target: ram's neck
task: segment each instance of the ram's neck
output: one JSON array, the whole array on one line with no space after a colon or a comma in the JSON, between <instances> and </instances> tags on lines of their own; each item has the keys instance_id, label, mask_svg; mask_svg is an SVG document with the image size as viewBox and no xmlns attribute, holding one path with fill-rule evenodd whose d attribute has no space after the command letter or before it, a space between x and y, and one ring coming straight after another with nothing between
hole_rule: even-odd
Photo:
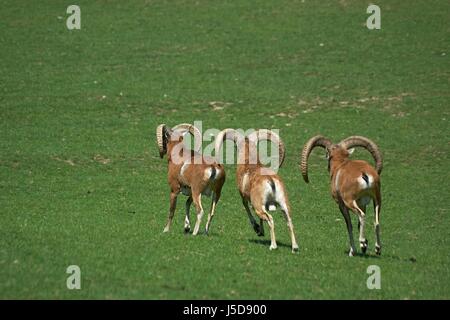
<instances>
[{"instance_id":1,"label":"ram's neck","mask_svg":"<svg viewBox=\"0 0 450 320\"><path fill-rule=\"evenodd\" d=\"M175 141L177 142L172 142L172 141L167 144L167 158L169 162L171 162L175 160L174 157L179 157L180 160L183 156L185 151L186 151L184 145L182 141L181 142Z\"/></svg>"},{"instance_id":2,"label":"ram's neck","mask_svg":"<svg viewBox=\"0 0 450 320\"><path fill-rule=\"evenodd\" d=\"M335 157L337 158L333 158L330 162L330 178L332 179L336 176L337 172L342 165L349 160L347 159L349 158Z\"/></svg>"},{"instance_id":3,"label":"ram's neck","mask_svg":"<svg viewBox=\"0 0 450 320\"><path fill-rule=\"evenodd\" d=\"M257 146L253 143L248 142L250 141L244 141L238 148L238 164L245 165L258 165L260 164L258 155Z\"/></svg>"}]
</instances>

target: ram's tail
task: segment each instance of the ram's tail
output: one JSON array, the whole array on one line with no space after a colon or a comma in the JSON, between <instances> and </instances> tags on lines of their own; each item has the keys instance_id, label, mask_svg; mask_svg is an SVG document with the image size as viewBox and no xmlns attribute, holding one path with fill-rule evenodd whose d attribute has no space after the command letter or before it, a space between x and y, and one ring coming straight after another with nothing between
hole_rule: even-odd
<instances>
[{"instance_id":1,"label":"ram's tail","mask_svg":"<svg viewBox=\"0 0 450 320\"><path fill-rule=\"evenodd\" d=\"M218 165L210 165L205 171L205 177L211 181L215 180L219 178L224 175L224 172L222 166Z\"/></svg>"},{"instance_id":2,"label":"ram's tail","mask_svg":"<svg viewBox=\"0 0 450 320\"><path fill-rule=\"evenodd\" d=\"M275 211L276 209L276 202L274 201L276 193L276 185L272 178L270 177L268 177L267 182L270 187L271 191L266 194L266 209L269 211Z\"/></svg>"},{"instance_id":3,"label":"ram's tail","mask_svg":"<svg viewBox=\"0 0 450 320\"><path fill-rule=\"evenodd\" d=\"M358 181L362 189L367 189L372 187L373 185L374 180L372 175L368 174L364 172L362 172L362 174Z\"/></svg>"}]
</instances>

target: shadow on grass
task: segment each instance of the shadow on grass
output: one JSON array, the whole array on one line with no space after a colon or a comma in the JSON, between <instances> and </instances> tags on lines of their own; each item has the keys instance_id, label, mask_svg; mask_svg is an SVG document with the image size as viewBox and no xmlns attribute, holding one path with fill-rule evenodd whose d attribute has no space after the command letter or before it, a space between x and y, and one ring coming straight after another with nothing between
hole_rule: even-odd
<instances>
[{"instance_id":1,"label":"shadow on grass","mask_svg":"<svg viewBox=\"0 0 450 320\"><path fill-rule=\"evenodd\" d=\"M373 253L368 253L356 252L355 256L353 257L357 257L367 259L379 259L382 257ZM349 252L347 251L345 251L345 253L347 256Z\"/></svg>"},{"instance_id":2,"label":"shadow on grass","mask_svg":"<svg viewBox=\"0 0 450 320\"><path fill-rule=\"evenodd\" d=\"M252 243L258 244L261 245L267 246L269 247L271 243L271 241L267 239L249 239L248 241ZM285 247L291 249L291 246L292 245L277 241L277 246L280 247Z\"/></svg>"},{"instance_id":3,"label":"shadow on grass","mask_svg":"<svg viewBox=\"0 0 450 320\"><path fill-rule=\"evenodd\" d=\"M378 255L374 253L367 253L357 252L354 257L354 258L373 259L384 259L382 258L393 260L402 261L400 262L416 263L417 259L414 257L407 258L403 258L399 256L389 255L384 254L380 255ZM346 253L344 254L348 255L348 250L343 252Z\"/></svg>"}]
</instances>

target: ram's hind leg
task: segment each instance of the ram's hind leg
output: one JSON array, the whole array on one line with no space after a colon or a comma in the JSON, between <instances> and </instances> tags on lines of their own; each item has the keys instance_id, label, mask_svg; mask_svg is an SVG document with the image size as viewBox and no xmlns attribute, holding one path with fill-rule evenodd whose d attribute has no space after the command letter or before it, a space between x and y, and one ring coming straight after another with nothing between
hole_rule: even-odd
<instances>
[{"instance_id":1,"label":"ram's hind leg","mask_svg":"<svg viewBox=\"0 0 450 320\"><path fill-rule=\"evenodd\" d=\"M185 233L188 233L190 230L190 207L193 201L192 196L189 196L186 202L186 213L184 229Z\"/></svg>"},{"instance_id":2,"label":"ram's hind leg","mask_svg":"<svg viewBox=\"0 0 450 320\"><path fill-rule=\"evenodd\" d=\"M171 192L170 197L170 206L169 211L168 220L163 232L168 232L170 229L174 215L176 207L176 203L178 194L178 192Z\"/></svg>"},{"instance_id":3,"label":"ram's hind leg","mask_svg":"<svg viewBox=\"0 0 450 320\"><path fill-rule=\"evenodd\" d=\"M216 206L218 201L219 201L221 194L220 192L213 192L212 195L212 200L210 213L209 213L205 231L206 234L208 234L211 223L212 220L214 215Z\"/></svg>"},{"instance_id":4,"label":"ram's hind leg","mask_svg":"<svg viewBox=\"0 0 450 320\"><path fill-rule=\"evenodd\" d=\"M341 200L339 203L339 207L344 218L346 223L349 239L350 245L349 256L354 256L356 253L356 251L354 243L353 233L351 219L348 208L345 205Z\"/></svg>"},{"instance_id":5,"label":"ram's hind leg","mask_svg":"<svg viewBox=\"0 0 450 320\"><path fill-rule=\"evenodd\" d=\"M264 236L264 228L263 221L264 223L263 219L260 218L259 231L258 236Z\"/></svg>"},{"instance_id":6,"label":"ram's hind leg","mask_svg":"<svg viewBox=\"0 0 450 320\"><path fill-rule=\"evenodd\" d=\"M375 251L377 255L381 255L381 249L380 230L380 217L381 201L381 197L378 196L374 201L375 221L375 228L376 238Z\"/></svg>"},{"instance_id":7,"label":"ram's hind leg","mask_svg":"<svg viewBox=\"0 0 450 320\"><path fill-rule=\"evenodd\" d=\"M259 225L257 223L251 212L249 205L248 200L243 197L242 196L242 201L245 209L247 213L249 220L254 230L257 234L258 236L262 236L264 235L264 231L263 228L260 227L260 225L262 226L262 221L261 219L261 224Z\"/></svg>"},{"instance_id":8,"label":"ram's hind leg","mask_svg":"<svg viewBox=\"0 0 450 320\"><path fill-rule=\"evenodd\" d=\"M197 214L197 218L193 233L194 236L197 235L200 227L202 217L203 217L204 212L201 201L201 193L193 193L192 195L193 199L196 209Z\"/></svg>"},{"instance_id":9,"label":"ram's hind leg","mask_svg":"<svg viewBox=\"0 0 450 320\"><path fill-rule=\"evenodd\" d=\"M366 253L368 246L368 241L365 236L365 219L366 207L365 205L360 208L356 202L357 201L353 201L353 206L358 216L358 219L359 239L361 251L364 253Z\"/></svg>"},{"instance_id":10,"label":"ram's hind leg","mask_svg":"<svg viewBox=\"0 0 450 320\"><path fill-rule=\"evenodd\" d=\"M294 232L294 228L290 215L288 207L284 204L281 206L281 210L286 220L290 235L291 239L292 251L293 253L298 252L298 245L295 236Z\"/></svg>"},{"instance_id":11,"label":"ram's hind leg","mask_svg":"<svg viewBox=\"0 0 450 320\"><path fill-rule=\"evenodd\" d=\"M277 245L275 235L274 226L274 222L273 217L262 209L259 209L255 208L255 211L261 220L267 221L270 229L271 242L270 249L271 250L277 249Z\"/></svg>"}]
</instances>

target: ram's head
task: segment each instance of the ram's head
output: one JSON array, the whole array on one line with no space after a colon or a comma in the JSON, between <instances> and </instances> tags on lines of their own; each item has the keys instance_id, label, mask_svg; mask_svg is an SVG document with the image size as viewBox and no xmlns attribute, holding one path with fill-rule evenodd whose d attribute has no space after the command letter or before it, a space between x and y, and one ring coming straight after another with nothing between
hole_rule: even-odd
<instances>
[{"instance_id":1,"label":"ram's head","mask_svg":"<svg viewBox=\"0 0 450 320\"><path fill-rule=\"evenodd\" d=\"M185 123L179 124L172 128L168 128L165 124L160 124L156 130L156 134L157 142L159 150L159 154L162 159L167 152L167 146L171 141L176 142L182 142L184 134L188 132L192 135L194 139L194 143L196 151L199 151L201 148L201 143L202 139L200 131L194 126L190 124Z\"/></svg>"},{"instance_id":2,"label":"ram's head","mask_svg":"<svg viewBox=\"0 0 450 320\"><path fill-rule=\"evenodd\" d=\"M301 159L300 168L305 182L309 182L308 173L308 159L310 154L315 147L320 147L325 149L327 153L328 165L328 169L330 169L330 163L335 157L347 158L352 152L354 147L362 147L369 151L375 160L375 166L378 174L380 174L383 166L382 157L378 147L375 143L366 137L358 136L351 136L343 140L337 144L333 144L329 139L319 135L318 135L311 138L305 145L301 154Z\"/></svg>"}]
</instances>

